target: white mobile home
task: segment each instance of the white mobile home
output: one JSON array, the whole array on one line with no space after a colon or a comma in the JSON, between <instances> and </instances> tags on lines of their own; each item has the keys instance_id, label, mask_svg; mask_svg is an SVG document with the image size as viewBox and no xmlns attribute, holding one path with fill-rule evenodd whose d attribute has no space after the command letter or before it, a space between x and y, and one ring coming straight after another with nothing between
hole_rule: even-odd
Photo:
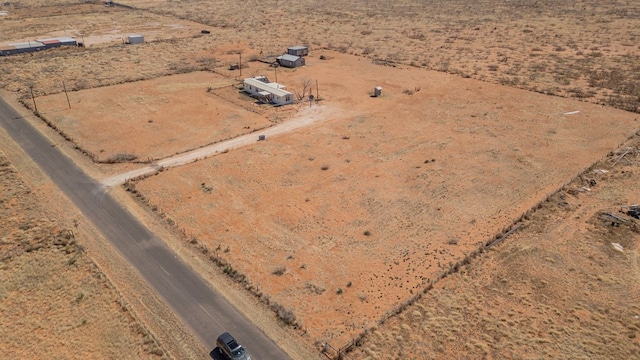
<instances>
[{"instance_id":1,"label":"white mobile home","mask_svg":"<svg viewBox=\"0 0 640 360\"><path fill-rule=\"evenodd\" d=\"M258 77L244 79L243 84L243 90L247 93L255 97L266 100L270 103L277 105L293 104L293 94L285 90L285 86L277 83L271 82L264 76L256 76Z\"/></svg>"}]
</instances>

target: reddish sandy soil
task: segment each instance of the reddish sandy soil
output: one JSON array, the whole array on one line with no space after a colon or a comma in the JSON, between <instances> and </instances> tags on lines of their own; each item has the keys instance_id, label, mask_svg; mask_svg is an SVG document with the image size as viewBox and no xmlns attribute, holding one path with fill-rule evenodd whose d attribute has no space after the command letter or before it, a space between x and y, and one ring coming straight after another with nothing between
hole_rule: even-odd
<instances>
[{"instance_id":1,"label":"reddish sandy soil","mask_svg":"<svg viewBox=\"0 0 640 360\"><path fill-rule=\"evenodd\" d=\"M173 169L138 183L137 189L187 233L226 260L270 298L292 309L312 339L344 343L432 281L562 185L616 147L640 125L633 114L590 104L533 93L417 69L378 66L365 59L326 52L330 60L308 59L309 67L279 73L279 83L295 84L306 78L320 80L321 105L335 110L325 123L262 143L177 169ZM368 94L377 85L384 87L382 98L370 98Z\"/></svg>"},{"instance_id":2,"label":"reddish sandy soil","mask_svg":"<svg viewBox=\"0 0 640 360\"><path fill-rule=\"evenodd\" d=\"M474 359L559 358L582 359L634 359L640 357L640 265L639 260L640 222L626 215L623 206L638 203L638 154L640 139L637 135L631 144L637 152L612 167L626 147L596 165L563 190L549 198L537 211L521 224L522 229L488 252L474 259L459 271L436 284L434 288L402 312L371 332L357 351L349 355L349 359L406 359L457 358ZM606 212L629 219L618 226L611 226L613 220ZM602 174L592 170L609 169L610 173ZM587 180L596 180L596 186L591 186ZM620 251L613 248L616 243L621 246ZM579 190L588 186L590 191Z\"/></svg>"},{"instance_id":3,"label":"reddish sandy soil","mask_svg":"<svg viewBox=\"0 0 640 360\"><path fill-rule=\"evenodd\" d=\"M269 126L270 122L264 117L244 109L207 92L207 87L212 89L233 86L232 80L210 72L195 72L156 79L70 93L71 110L64 94L51 95L37 99L39 111L86 150L97 156L98 161L106 161L120 154L135 154L140 161L162 158Z\"/></svg>"},{"instance_id":4,"label":"reddish sandy soil","mask_svg":"<svg viewBox=\"0 0 640 360\"><path fill-rule=\"evenodd\" d=\"M53 35L83 36L89 49L64 48L0 59L0 87L13 92L30 108L30 86L45 117L100 160L133 153L141 161L171 155L294 118L322 114L325 122L137 182L138 194L189 240L246 276L254 291L294 312L310 343L327 341L337 347L375 325L351 357L360 359L431 358L638 358L638 228L628 224L613 228L600 214L605 211L618 213L620 206L637 202L637 142L633 154L611 168L624 147L595 167L611 169L610 174L592 174L590 167L639 129L638 114L540 94L560 95L637 112L640 101L638 4L626 1L535 2L401 1L372 4L368 1L283 2L175 1L125 0L147 11L118 9L66 0L35 0L6 7L10 15L0 17L1 43ZM8 223L7 232L22 231L27 242L48 246L10 258L0 289L3 322L0 345L25 357L42 357L23 339L37 333L39 342L50 348L59 346L45 329L60 332L71 357L143 357L156 346L122 326L122 313L105 311L107 326L87 315L84 300L104 299L91 290L105 283L69 270L72 257L83 274L96 273L89 259L53 244L47 235L64 228L59 219L36 221L40 237L30 225ZM277 55L295 43L310 44L311 54L304 69L278 69L278 81L299 92L304 80L318 81L322 100L311 113L304 104L274 110L258 106L227 84L239 85L240 74L226 69L242 55L244 62L262 55ZM522 230L440 282L412 306L404 304L525 214ZM56 311L27 316L15 311L25 299ZM275 79L274 69L248 61L243 76L263 74ZM118 44L128 33L144 33L147 43L134 46ZM92 173L112 174L133 164L92 167ZM81 300L66 279L78 279L85 295ZM16 214L40 214L37 203L14 211ZM2 203L10 207L24 203L28 192ZM72 109L68 111L61 81L70 91ZM383 97L369 98L374 86L383 86ZM528 211L564 185L532 215ZM404 311L379 325L379 321L398 308ZM81 342L86 333L106 341ZM477 81L481 80L534 91L517 90ZM112 327L121 336L98 336ZM52 280L43 268L63 275ZM20 180L7 178L12 192ZM211 36L199 34L201 27L212 30ZM623 252L615 251L611 242L622 244ZM169 325L165 339L177 333ZM122 270L112 265L109 276ZM35 291L46 296L30 298Z\"/></svg>"}]
</instances>

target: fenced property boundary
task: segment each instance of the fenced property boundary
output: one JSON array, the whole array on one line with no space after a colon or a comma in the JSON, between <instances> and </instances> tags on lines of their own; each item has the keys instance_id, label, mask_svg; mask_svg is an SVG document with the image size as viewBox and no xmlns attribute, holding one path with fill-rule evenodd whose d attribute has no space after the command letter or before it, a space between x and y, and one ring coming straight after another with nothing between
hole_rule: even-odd
<instances>
[{"instance_id":1,"label":"fenced property boundary","mask_svg":"<svg viewBox=\"0 0 640 360\"><path fill-rule=\"evenodd\" d=\"M347 354L364 343L368 334L383 324L391 318L403 312L410 306L414 304L430 291L436 283L452 274L459 272L463 266L469 266L472 260L504 241L508 237L524 227L524 221L529 220L536 211L542 208L544 204L551 201L554 196L568 189L569 185L588 177L588 174L593 174L596 166L608 163L607 158L616 154L616 150L612 151L592 163L582 171L574 176L568 181L554 191L549 194L524 213L509 226L505 227L502 231L482 244L474 251L456 263L450 265L449 269L440 275L434 280L428 280L426 287L416 294L381 317L377 324L361 332L357 337L350 340L342 347L338 349L335 348L328 343L324 343L320 353L330 360L349 360L354 359ZM639 128L624 140L619 143L616 149L620 148L640 134ZM616 166L617 160L610 167ZM622 158L618 152L618 159Z\"/></svg>"}]
</instances>

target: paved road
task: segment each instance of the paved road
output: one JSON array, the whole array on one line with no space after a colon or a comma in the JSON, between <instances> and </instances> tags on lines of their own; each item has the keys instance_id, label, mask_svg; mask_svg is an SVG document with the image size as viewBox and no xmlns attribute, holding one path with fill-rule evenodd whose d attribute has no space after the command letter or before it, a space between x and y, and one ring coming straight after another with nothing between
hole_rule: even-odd
<instances>
[{"instance_id":1,"label":"paved road","mask_svg":"<svg viewBox=\"0 0 640 360\"><path fill-rule=\"evenodd\" d=\"M133 265L156 291L193 330L210 349L214 347L217 336L224 331L228 331L236 336L240 342L246 346L256 360L277 360L289 358L280 348L214 291L198 276L181 261L170 249L108 194L103 186L88 176L4 101L0 98L0 124L6 131L24 150L78 208L103 234L119 251L126 260ZM203 354L203 358L207 358L209 354Z\"/></svg>"},{"instance_id":2,"label":"paved road","mask_svg":"<svg viewBox=\"0 0 640 360\"><path fill-rule=\"evenodd\" d=\"M102 180L102 184L109 186L121 185L129 179L154 173L160 168L167 168L179 166L215 155L215 154L253 144L258 141L258 133L251 133L197 149L157 161L152 165L143 167L109 177ZM287 133L310 125L316 122L327 119L334 111L326 106L312 106L314 107L304 108L292 119L259 132L260 135L265 135L266 138L276 135Z\"/></svg>"}]
</instances>

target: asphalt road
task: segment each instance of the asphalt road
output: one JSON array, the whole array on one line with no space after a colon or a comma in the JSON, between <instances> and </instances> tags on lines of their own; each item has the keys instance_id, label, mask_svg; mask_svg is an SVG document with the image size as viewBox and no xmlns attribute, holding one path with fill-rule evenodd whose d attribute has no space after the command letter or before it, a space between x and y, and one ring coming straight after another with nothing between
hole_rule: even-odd
<instances>
[{"instance_id":1,"label":"asphalt road","mask_svg":"<svg viewBox=\"0 0 640 360\"><path fill-rule=\"evenodd\" d=\"M76 206L114 246L129 263L138 270L143 277L210 349L214 349L217 336L226 330L236 337L250 352L254 360L277 360L289 358L279 347L212 289L174 254L168 247L108 194L103 186L87 175L2 99L0 99L0 125L51 179ZM209 354L203 354L203 359L209 358Z\"/></svg>"}]
</instances>

